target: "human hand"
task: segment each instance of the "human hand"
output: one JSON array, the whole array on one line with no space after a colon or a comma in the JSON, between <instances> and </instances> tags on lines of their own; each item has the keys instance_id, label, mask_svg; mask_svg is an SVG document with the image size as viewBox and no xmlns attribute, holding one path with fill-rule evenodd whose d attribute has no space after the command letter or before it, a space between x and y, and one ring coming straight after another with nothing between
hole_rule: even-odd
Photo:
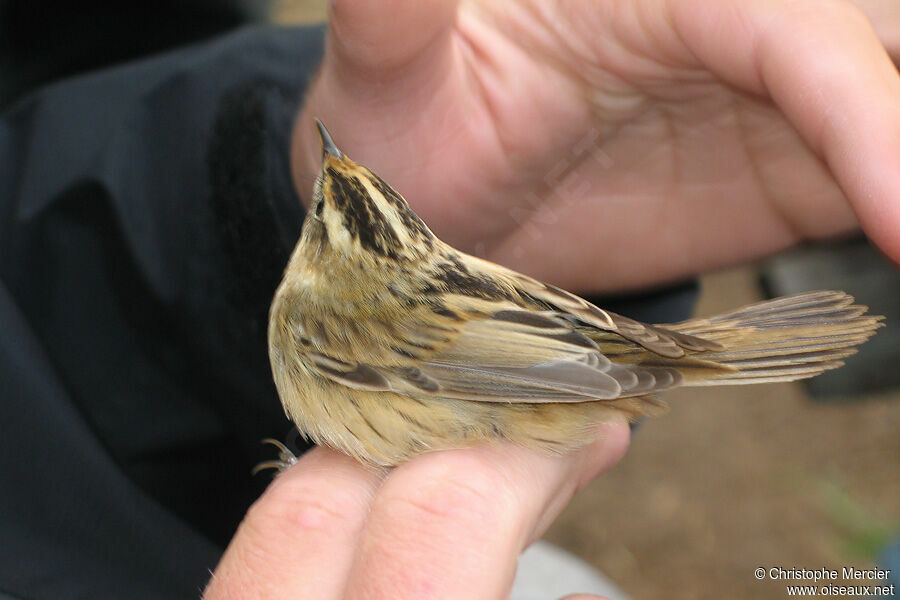
<instances>
[{"instance_id":1,"label":"human hand","mask_svg":"<svg viewBox=\"0 0 900 600\"><path fill-rule=\"evenodd\" d=\"M629 428L623 419L603 425L597 443L565 456L542 455L508 444L425 454L406 463L383 476L332 450L316 447L275 480L247 514L216 569L204 595L205 600L264 598L271 600L361 598L394 600L432 598L500 599L508 597L519 553L542 534L575 491L595 476L612 467L623 455L629 443Z\"/></svg>"},{"instance_id":2,"label":"human hand","mask_svg":"<svg viewBox=\"0 0 900 600\"><path fill-rule=\"evenodd\" d=\"M570 289L599 292L661 282L768 254L798 242L840 234L861 226L890 258L900 259L900 78L865 14L846 1L688 0L465 2L434 0L414 2L334 1L325 60L296 124L293 151L294 176L302 194L307 196L321 157L312 117L321 118L350 157L373 168L402 193L439 236L457 247ZM859 0L865 10L880 19L878 31L895 51L900 13L882 0Z\"/></svg>"}]
</instances>

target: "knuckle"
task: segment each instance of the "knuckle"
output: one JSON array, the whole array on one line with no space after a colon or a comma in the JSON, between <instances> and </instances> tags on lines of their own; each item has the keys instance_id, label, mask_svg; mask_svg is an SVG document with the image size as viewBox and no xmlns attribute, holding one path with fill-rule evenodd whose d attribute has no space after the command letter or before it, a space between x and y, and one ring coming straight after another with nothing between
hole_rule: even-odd
<instances>
[{"instance_id":1,"label":"knuckle","mask_svg":"<svg viewBox=\"0 0 900 600\"><path fill-rule=\"evenodd\" d=\"M494 528L510 521L520 512L521 508L505 477L482 462L471 458L464 453L450 453L440 457L440 461L433 466L427 465L413 476L424 482L403 494L394 496L389 489L385 491L394 516L423 528L434 528L450 522L475 529L487 526Z\"/></svg>"},{"instance_id":2,"label":"knuckle","mask_svg":"<svg viewBox=\"0 0 900 600\"><path fill-rule=\"evenodd\" d=\"M276 481L256 503L249 509L246 522L268 536L288 536L292 538L319 533L333 534L342 531L356 530L361 527L360 521L367 504L367 498L357 490L333 486L322 486L302 478L288 482Z\"/></svg>"}]
</instances>

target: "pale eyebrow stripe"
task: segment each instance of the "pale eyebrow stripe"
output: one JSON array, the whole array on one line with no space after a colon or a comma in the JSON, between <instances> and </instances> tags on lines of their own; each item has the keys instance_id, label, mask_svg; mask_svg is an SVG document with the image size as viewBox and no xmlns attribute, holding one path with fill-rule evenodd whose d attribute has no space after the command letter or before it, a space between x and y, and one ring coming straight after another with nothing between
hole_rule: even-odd
<instances>
[{"instance_id":1,"label":"pale eyebrow stripe","mask_svg":"<svg viewBox=\"0 0 900 600\"><path fill-rule=\"evenodd\" d=\"M361 175L354 175L374 201L378 209L389 223L396 233L404 238L404 242L410 241L410 233L402 221L396 210L380 191L374 186L369 178Z\"/></svg>"}]
</instances>

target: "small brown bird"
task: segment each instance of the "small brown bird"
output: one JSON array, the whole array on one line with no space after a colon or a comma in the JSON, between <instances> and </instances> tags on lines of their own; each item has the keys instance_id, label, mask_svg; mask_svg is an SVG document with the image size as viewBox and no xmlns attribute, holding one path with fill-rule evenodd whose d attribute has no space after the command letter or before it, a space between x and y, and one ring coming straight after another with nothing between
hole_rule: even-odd
<instances>
[{"instance_id":1,"label":"small brown bird","mask_svg":"<svg viewBox=\"0 0 900 600\"><path fill-rule=\"evenodd\" d=\"M531 448L561 453L592 441L596 425L617 411L633 418L662 411L657 393L676 387L789 381L811 377L836 367L880 326L881 317L870 316L844 292L813 292L751 305L719 316L665 325L647 325L602 309L573 294L457 250L437 239L401 196L369 169L352 161L337 148L323 125L317 121L323 145L323 169L315 184L310 210L272 305L268 337L272 371L286 413L307 437L372 465L393 466L423 452L503 439ZM294 458L282 445L281 460L262 464L282 468Z\"/></svg>"}]
</instances>

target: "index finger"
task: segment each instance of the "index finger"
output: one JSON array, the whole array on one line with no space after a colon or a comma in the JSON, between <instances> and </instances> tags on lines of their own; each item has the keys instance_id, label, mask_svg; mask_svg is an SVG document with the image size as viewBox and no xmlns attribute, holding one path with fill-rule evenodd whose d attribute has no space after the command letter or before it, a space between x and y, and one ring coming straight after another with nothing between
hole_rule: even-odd
<instances>
[{"instance_id":1,"label":"index finger","mask_svg":"<svg viewBox=\"0 0 900 600\"><path fill-rule=\"evenodd\" d=\"M341 598L352 565L355 549L364 527L370 503L381 481L381 475L346 456L325 448L315 448L302 456L292 467L281 473L249 510L216 568L203 596L204 600L235 598L264 598L271 600L303 598L329 600Z\"/></svg>"},{"instance_id":2,"label":"index finger","mask_svg":"<svg viewBox=\"0 0 900 600\"><path fill-rule=\"evenodd\" d=\"M737 86L771 97L813 149L825 160L868 234L894 261L900 262L900 120L900 76L864 13L848 2L813 0L784 3L757 1L700 3L683 1L667 2L678 36L704 66Z\"/></svg>"},{"instance_id":3,"label":"index finger","mask_svg":"<svg viewBox=\"0 0 900 600\"><path fill-rule=\"evenodd\" d=\"M601 426L599 441L581 450L561 457L542 454L506 443L424 455L396 469L383 484L373 503L352 570L346 597L374 599L466 598L472 600L504 597L510 590L519 553L544 531L578 488L619 461L629 443L629 429L623 417Z\"/></svg>"}]
</instances>

